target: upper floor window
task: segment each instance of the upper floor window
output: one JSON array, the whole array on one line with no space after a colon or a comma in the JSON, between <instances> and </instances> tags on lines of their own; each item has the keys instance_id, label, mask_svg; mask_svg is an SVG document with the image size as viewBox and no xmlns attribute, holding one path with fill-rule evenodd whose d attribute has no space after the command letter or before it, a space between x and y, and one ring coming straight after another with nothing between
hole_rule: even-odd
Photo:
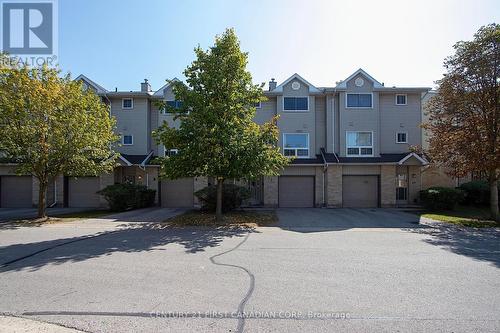
<instances>
[{"instance_id":1,"label":"upper floor window","mask_svg":"<svg viewBox=\"0 0 500 333\"><path fill-rule=\"evenodd\" d=\"M347 156L373 156L373 132L346 132L346 146Z\"/></svg>"},{"instance_id":2,"label":"upper floor window","mask_svg":"<svg viewBox=\"0 0 500 333\"><path fill-rule=\"evenodd\" d=\"M283 110L286 111L308 111L308 97L284 97L283 100Z\"/></svg>"},{"instance_id":3,"label":"upper floor window","mask_svg":"<svg viewBox=\"0 0 500 333\"><path fill-rule=\"evenodd\" d=\"M122 109L132 109L133 107L133 99L131 98L123 98L122 101Z\"/></svg>"},{"instance_id":4,"label":"upper floor window","mask_svg":"<svg viewBox=\"0 0 500 333\"><path fill-rule=\"evenodd\" d=\"M164 156L173 156L178 154L178 149L170 149L164 148Z\"/></svg>"},{"instance_id":5,"label":"upper floor window","mask_svg":"<svg viewBox=\"0 0 500 333\"><path fill-rule=\"evenodd\" d=\"M283 134L283 147L284 155L287 156L292 157L305 158L309 157L309 133L295 133L293 134Z\"/></svg>"},{"instance_id":6,"label":"upper floor window","mask_svg":"<svg viewBox=\"0 0 500 333\"><path fill-rule=\"evenodd\" d=\"M406 143L408 142L407 137L407 133L405 132L400 132L396 133L396 143Z\"/></svg>"},{"instance_id":7,"label":"upper floor window","mask_svg":"<svg viewBox=\"0 0 500 333\"><path fill-rule=\"evenodd\" d=\"M372 94L370 93L347 93L346 96L346 107L351 108L372 108Z\"/></svg>"},{"instance_id":8,"label":"upper floor window","mask_svg":"<svg viewBox=\"0 0 500 333\"><path fill-rule=\"evenodd\" d=\"M122 137L122 141L123 145L133 145L133 136L131 135L125 135Z\"/></svg>"},{"instance_id":9,"label":"upper floor window","mask_svg":"<svg viewBox=\"0 0 500 333\"><path fill-rule=\"evenodd\" d=\"M405 94L396 94L395 101L396 99L396 105L407 105L407 95Z\"/></svg>"},{"instance_id":10,"label":"upper floor window","mask_svg":"<svg viewBox=\"0 0 500 333\"><path fill-rule=\"evenodd\" d=\"M178 109L182 108L184 102L176 100L171 100L173 101L166 101L166 108L165 108L160 112L163 113L167 113L172 112L172 109Z\"/></svg>"},{"instance_id":11,"label":"upper floor window","mask_svg":"<svg viewBox=\"0 0 500 333\"><path fill-rule=\"evenodd\" d=\"M254 107L258 109L262 108L262 105L260 100L258 103L257 101L254 105Z\"/></svg>"}]
</instances>

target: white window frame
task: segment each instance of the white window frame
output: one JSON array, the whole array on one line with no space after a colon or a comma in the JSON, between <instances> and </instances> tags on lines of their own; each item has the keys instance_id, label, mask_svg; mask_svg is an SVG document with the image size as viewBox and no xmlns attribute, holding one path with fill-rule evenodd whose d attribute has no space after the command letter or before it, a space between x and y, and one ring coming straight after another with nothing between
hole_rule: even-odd
<instances>
[{"instance_id":1,"label":"white window frame","mask_svg":"<svg viewBox=\"0 0 500 333\"><path fill-rule=\"evenodd\" d=\"M164 149L164 157L168 156L167 155L167 151L176 151L174 152L178 153L178 149L167 149L165 146Z\"/></svg>"},{"instance_id":2,"label":"white window frame","mask_svg":"<svg viewBox=\"0 0 500 333\"><path fill-rule=\"evenodd\" d=\"M261 109L262 107L262 101L259 101L258 104L259 105L254 107L257 109Z\"/></svg>"},{"instance_id":3,"label":"white window frame","mask_svg":"<svg viewBox=\"0 0 500 333\"><path fill-rule=\"evenodd\" d=\"M310 108L310 103L309 96L282 96L282 111L285 112L298 112L296 113L305 112L309 112ZM286 110L284 107L284 98L306 98L307 102L307 110Z\"/></svg>"},{"instance_id":4,"label":"white window frame","mask_svg":"<svg viewBox=\"0 0 500 333\"><path fill-rule=\"evenodd\" d=\"M290 150L295 150L295 158L309 158L310 156L310 137L309 133L300 133L294 132L296 133L283 133L282 140L283 156L285 153L285 149ZM307 156L298 156L297 154L297 150L300 149L306 149L306 148L298 147L285 147L285 139L286 135L306 135L307 141L307 153L308 152ZM286 156L289 157L293 157L291 156Z\"/></svg>"},{"instance_id":5,"label":"white window frame","mask_svg":"<svg viewBox=\"0 0 500 333\"><path fill-rule=\"evenodd\" d=\"M134 144L134 139L133 135L129 134L125 134L127 135L122 135L122 144L126 146L130 146ZM132 140L132 143L128 144L125 143L125 136L130 136Z\"/></svg>"},{"instance_id":6,"label":"white window frame","mask_svg":"<svg viewBox=\"0 0 500 333\"><path fill-rule=\"evenodd\" d=\"M374 102L373 93L364 93L346 92L345 95L345 108L348 109L373 109ZM353 94L360 95L362 94L367 95L371 95L371 106L369 107L349 107L347 101L348 94L349 95L355 95Z\"/></svg>"},{"instance_id":7,"label":"white window frame","mask_svg":"<svg viewBox=\"0 0 500 333\"><path fill-rule=\"evenodd\" d=\"M397 144L407 144L408 142L408 132L396 132L395 139ZM407 139L403 142L398 141L398 135L401 134L405 134L405 139Z\"/></svg>"},{"instance_id":8,"label":"white window frame","mask_svg":"<svg viewBox=\"0 0 500 333\"><path fill-rule=\"evenodd\" d=\"M132 98L122 98L122 109L127 109L125 110L132 109L134 108L134 99ZM131 102L131 107L124 107L124 101L126 100L130 100Z\"/></svg>"},{"instance_id":9,"label":"white window frame","mask_svg":"<svg viewBox=\"0 0 500 333\"><path fill-rule=\"evenodd\" d=\"M407 105L408 101L408 95L406 94L395 94L395 105L402 106L403 106ZM403 104L399 104L398 101L398 96L405 96L405 103Z\"/></svg>"},{"instance_id":10,"label":"white window frame","mask_svg":"<svg viewBox=\"0 0 500 333\"><path fill-rule=\"evenodd\" d=\"M372 131L346 131L345 138L345 146L346 156L349 157L373 157L374 155L374 132ZM371 136L372 142L371 146L349 146L348 143L348 137L349 133L371 133ZM371 148L372 150L372 154L368 155L362 155L361 153L361 149L363 148ZM358 153L359 154L349 154L348 151L349 148L359 148Z\"/></svg>"}]
</instances>

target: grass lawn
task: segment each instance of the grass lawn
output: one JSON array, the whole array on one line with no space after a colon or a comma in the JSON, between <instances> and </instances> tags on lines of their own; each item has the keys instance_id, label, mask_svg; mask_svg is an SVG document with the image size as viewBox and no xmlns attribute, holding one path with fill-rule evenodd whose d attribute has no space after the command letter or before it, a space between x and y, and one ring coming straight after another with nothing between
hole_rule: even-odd
<instances>
[{"instance_id":1,"label":"grass lawn","mask_svg":"<svg viewBox=\"0 0 500 333\"><path fill-rule=\"evenodd\" d=\"M17 225L30 226L35 226L44 224L59 223L70 222L74 221L100 217L108 215L112 213L108 210L89 210L87 211L77 212L58 215L56 216L49 216L48 218L42 219L37 218L17 220L9 222Z\"/></svg>"},{"instance_id":2,"label":"grass lawn","mask_svg":"<svg viewBox=\"0 0 500 333\"><path fill-rule=\"evenodd\" d=\"M215 214L207 212L195 210L193 210L166 220L166 222L173 226L241 226L253 228L259 226L266 226L271 225L277 221L277 217L274 211L236 211L225 213L223 215L223 223L216 223Z\"/></svg>"},{"instance_id":3,"label":"grass lawn","mask_svg":"<svg viewBox=\"0 0 500 333\"><path fill-rule=\"evenodd\" d=\"M489 218L489 207L479 207L463 206L459 206L453 211L426 212L419 214L423 217L429 218L434 220L451 223L463 226L470 227L480 228L489 227L500 227L499 223L494 221Z\"/></svg>"}]
</instances>

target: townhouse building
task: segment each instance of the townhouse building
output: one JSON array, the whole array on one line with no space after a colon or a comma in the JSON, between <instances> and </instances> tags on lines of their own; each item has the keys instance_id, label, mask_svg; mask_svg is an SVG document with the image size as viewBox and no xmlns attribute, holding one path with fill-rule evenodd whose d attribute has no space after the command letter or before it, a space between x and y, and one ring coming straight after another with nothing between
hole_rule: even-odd
<instances>
[{"instance_id":1,"label":"townhouse building","mask_svg":"<svg viewBox=\"0 0 500 333\"><path fill-rule=\"evenodd\" d=\"M279 85L273 78L269 83L269 89L265 91L266 100L257 105L255 121L262 124L278 114L279 144L283 154L295 158L277 177L266 176L254 181L238 181L251 190L252 197L247 204L274 207L388 207L412 205L416 203L421 185L421 170L427 163L424 157L411 152L411 146L422 145L422 113L421 96L430 89L423 87L386 87L360 68L350 76L332 87L316 87L298 74L293 75ZM117 120L117 130L122 142L114 148L121 154L113 173L96 177L59 177L52 182L48 195L55 205L75 207L93 207L105 205L104 199L94 192L110 184L128 182L144 185L157 191L156 203L165 207L192 207L198 204L193 193L212 182L204 177L173 180L159 180L158 166L154 164L154 157L178 153L175 149L167 150L153 139L151 133L164 122L175 127L180 126L171 113L160 112L157 102L162 100L174 107L183 102L176 101L170 83L153 92L146 79L141 85L140 91L109 91L81 74L76 80L81 80L85 89L93 89L110 108L110 112ZM0 207L36 204L36 181L29 176L12 176L12 166L2 165L0 169Z\"/></svg>"}]
</instances>

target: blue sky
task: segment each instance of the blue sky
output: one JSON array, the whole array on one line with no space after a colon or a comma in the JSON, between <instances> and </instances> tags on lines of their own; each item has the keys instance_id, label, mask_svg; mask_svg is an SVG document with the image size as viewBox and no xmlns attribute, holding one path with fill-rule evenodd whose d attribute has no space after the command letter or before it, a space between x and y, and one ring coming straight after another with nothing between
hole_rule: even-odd
<instances>
[{"instance_id":1,"label":"blue sky","mask_svg":"<svg viewBox=\"0 0 500 333\"><path fill-rule=\"evenodd\" d=\"M223 32L228 27L234 27L240 39L242 50L249 52L249 68L256 83L267 82L272 76L280 83L296 71L315 86L334 86L336 81L343 79L360 67L388 86L434 86L433 82L441 77L443 59L452 53L452 46L456 41L470 39L480 26L500 20L500 2L484 0L359 1L281 0L266 1L256 0L171 1L91 0L59 0L59 63L62 70L71 72L74 76L83 73L109 90L138 90L143 79L148 78L154 89L160 88L166 80L175 77L183 79L182 72L194 57L193 48L198 44L206 48L213 44L214 36Z\"/></svg>"}]
</instances>

